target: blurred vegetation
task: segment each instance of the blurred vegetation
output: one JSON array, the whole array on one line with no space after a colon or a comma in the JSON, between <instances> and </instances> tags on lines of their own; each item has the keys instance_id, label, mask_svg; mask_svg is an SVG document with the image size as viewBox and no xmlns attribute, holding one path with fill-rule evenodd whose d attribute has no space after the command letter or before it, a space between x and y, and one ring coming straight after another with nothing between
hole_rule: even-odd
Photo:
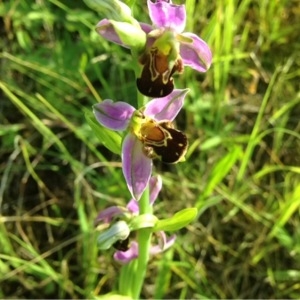
<instances>
[{"instance_id":1,"label":"blurred vegetation","mask_svg":"<svg viewBox=\"0 0 300 300\"><path fill-rule=\"evenodd\" d=\"M179 232L177 242L173 249L151 260L142 296L146 298L300 298L300 119L299 77L300 73L299 4L296 0L268 1L247 0L205 1L186 0L188 16L186 30L200 35L212 48L214 59L211 69L205 74L199 74L189 69L175 79L177 87L187 87L191 90L176 125L189 135L190 145L186 162L171 166L155 163L157 172L163 176L163 190L156 208L159 217L167 216L182 208L196 206L200 212L197 221L186 229ZM0 0L0 137L0 298L94 298L116 289L116 280L120 267L112 259L113 251L97 252L94 219L98 211L112 204L124 205L130 197L123 179L119 157L108 152L93 133L84 116L100 98L134 102L136 95L130 52L104 40L95 31L95 25L103 16L90 9L82 1L60 0ZM149 22L145 1L137 1L133 12L142 22Z\"/></svg>"}]
</instances>

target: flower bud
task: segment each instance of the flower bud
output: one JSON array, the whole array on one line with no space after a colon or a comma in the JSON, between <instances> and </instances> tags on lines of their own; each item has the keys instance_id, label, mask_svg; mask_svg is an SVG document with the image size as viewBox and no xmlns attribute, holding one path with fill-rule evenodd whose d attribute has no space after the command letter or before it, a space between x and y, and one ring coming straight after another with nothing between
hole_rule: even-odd
<instances>
[{"instance_id":1,"label":"flower bud","mask_svg":"<svg viewBox=\"0 0 300 300\"><path fill-rule=\"evenodd\" d=\"M124 21L132 23L135 23L136 21L132 16L131 10L129 6L122 2L117 0L104 1L102 0L84 0L85 3L91 8L98 12L102 15L109 19L113 19L119 21Z\"/></svg>"},{"instance_id":2,"label":"flower bud","mask_svg":"<svg viewBox=\"0 0 300 300\"><path fill-rule=\"evenodd\" d=\"M99 249L103 250L107 250L108 249L119 240L124 240L128 237L130 233L130 229L125 221L119 221L113 225L108 229L100 234L98 238L98 245Z\"/></svg>"}]
</instances>

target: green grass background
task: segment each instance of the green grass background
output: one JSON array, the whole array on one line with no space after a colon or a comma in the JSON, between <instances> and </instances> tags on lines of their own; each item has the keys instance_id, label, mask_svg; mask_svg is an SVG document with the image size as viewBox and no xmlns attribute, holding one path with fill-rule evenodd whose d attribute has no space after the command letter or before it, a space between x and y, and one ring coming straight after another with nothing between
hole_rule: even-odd
<instances>
[{"instance_id":1,"label":"green grass background","mask_svg":"<svg viewBox=\"0 0 300 300\"><path fill-rule=\"evenodd\" d=\"M186 68L184 74L174 78L178 88L189 87L190 91L176 125L187 133L190 144L186 162L171 166L155 162L155 172L162 175L164 184L155 209L159 217L166 217L183 208L197 206L200 214L193 224L178 232L177 244L169 251L151 259L142 294L143 298L300 298L300 103L299 84L300 67L299 52L300 11L298 0L225 0L205 1L187 0L187 31L198 33L210 46L213 53L213 65L205 75ZM98 211L112 204L124 205L130 198L121 170L120 158L106 150L87 124L84 115L98 100L107 98L135 103L136 93L131 58L129 51L102 39L95 31L95 24L105 16L94 11L81 1L39 0L0 0L0 144L0 298L95 298L117 289L116 281L121 267L112 260L113 250L98 251L96 245L97 234L94 229L94 219ZM137 1L133 12L142 21L149 22L145 1Z\"/></svg>"}]
</instances>

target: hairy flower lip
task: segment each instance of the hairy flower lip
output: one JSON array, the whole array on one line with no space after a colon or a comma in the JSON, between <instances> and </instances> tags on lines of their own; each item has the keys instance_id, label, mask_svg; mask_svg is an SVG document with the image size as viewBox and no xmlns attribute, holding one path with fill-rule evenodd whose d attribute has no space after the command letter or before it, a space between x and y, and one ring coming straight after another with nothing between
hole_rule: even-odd
<instances>
[{"instance_id":1,"label":"hairy flower lip","mask_svg":"<svg viewBox=\"0 0 300 300\"><path fill-rule=\"evenodd\" d=\"M144 95L155 98L158 97L164 97L168 95L173 91L174 87L174 83L172 77L174 73L183 73L183 63L181 57L177 55L176 47L169 53L167 50L166 53L154 46L155 44L155 39L153 46L145 53L140 56L139 62L143 65L141 75L136 80L137 86L139 91ZM175 59L171 58L173 55Z\"/></svg>"},{"instance_id":2,"label":"hairy flower lip","mask_svg":"<svg viewBox=\"0 0 300 300\"><path fill-rule=\"evenodd\" d=\"M145 135L143 145L144 143L144 151L146 151L148 157L155 158L159 158L162 162L170 164L176 163L180 161L184 161L184 157L187 151L188 145L188 141L186 135L182 132L175 129L172 123L163 121L155 124L155 136L151 131L149 136Z\"/></svg>"}]
</instances>

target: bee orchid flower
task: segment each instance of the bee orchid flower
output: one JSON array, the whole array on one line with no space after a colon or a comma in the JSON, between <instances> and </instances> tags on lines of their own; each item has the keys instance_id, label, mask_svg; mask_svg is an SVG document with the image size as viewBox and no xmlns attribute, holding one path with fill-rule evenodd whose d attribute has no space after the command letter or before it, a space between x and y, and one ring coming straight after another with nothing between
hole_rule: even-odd
<instances>
[{"instance_id":1,"label":"bee orchid flower","mask_svg":"<svg viewBox=\"0 0 300 300\"><path fill-rule=\"evenodd\" d=\"M175 129L172 123L183 105L184 99L189 89L180 90L176 89L168 96L151 100L142 108L138 110L126 102L117 102L107 99L93 106L93 110L97 121L106 128L117 131L126 131L122 144L122 169L129 190L135 200L139 200L149 181L152 170L152 159L157 158L166 163L176 163L184 159L188 144L186 136L183 132Z\"/></svg>"},{"instance_id":2,"label":"bee orchid flower","mask_svg":"<svg viewBox=\"0 0 300 300\"><path fill-rule=\"evenodd\" d=\"M182 73L185 66L188 66L200 72L206 72L210 67L212 60L212 54L208 44L195 34L188 32L184 32L186 21L186 12L185 5L176 5L171 2L173 1L161 0L154 2L148 0L147 4L152 25L139 22L140 27L138 31L143 31L146 35L146 40L143 50L139 49L139 61L142 66L142 70L140 75L137 79L137 86L140 92L145 95L151 97L165 97L173 91L174 85L172 76L175 72ZM122 42L124 41L116 29L116 22L107 19L103 19L97 25L97 32L106 39L125 47L132 48L129 42ZM136 40L136 36L129 31L127 35Z\"/></svg>"}]
</instances>

